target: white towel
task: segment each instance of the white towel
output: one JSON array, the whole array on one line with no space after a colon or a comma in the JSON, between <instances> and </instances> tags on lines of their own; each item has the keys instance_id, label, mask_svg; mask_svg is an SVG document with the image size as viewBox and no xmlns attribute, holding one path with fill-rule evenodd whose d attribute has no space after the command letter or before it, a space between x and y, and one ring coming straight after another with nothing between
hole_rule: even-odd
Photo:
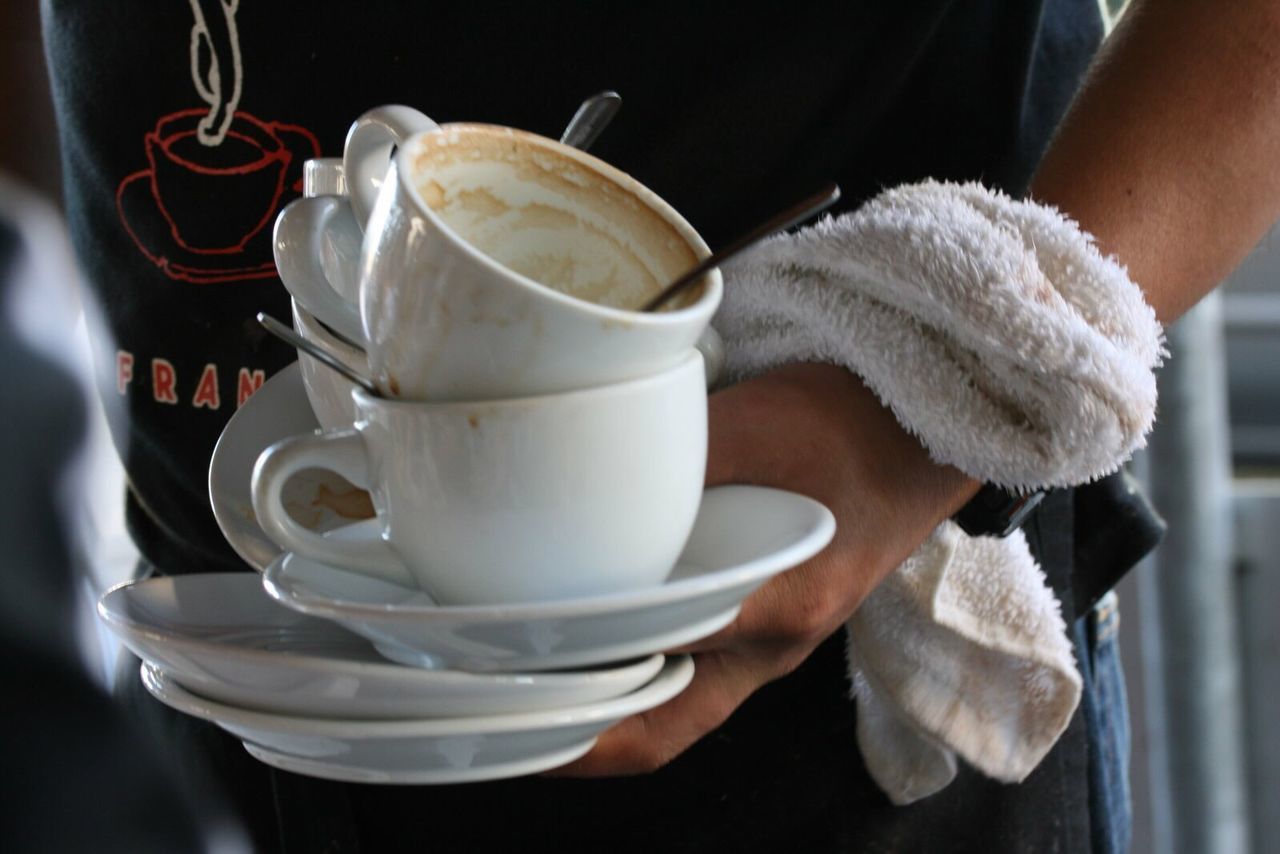
<instances>
[{"instance_id":1,"label":"white towel","mask_svg":"<svg viewBox=\"0 0 1280 854\"><path fill-rule=\"evenodd\" d=\"M857 211L767 242L726 269L725 297L716 324L725 341L728 377L739 380L789 362L818 361L843 365L858 374L937 460L986 481L1021 490L1085 483L1116 470L1143 441L1155 418L1156 386L1153 372L1165 353L1161 325L1121 265L1099 253L1089 236L1055 210L980 187L930 181L885 191ZM1079 700L1080 681L1059 607L1019 533L1005 539L969 538L948 521L875 590L848 622L850 676L859 710L858 740L870 772L895 803L908 803L937 791L954 778L956 754L999 781L1020 781L1038 764L1064 730Z\"/></svg>"}]
</instances>

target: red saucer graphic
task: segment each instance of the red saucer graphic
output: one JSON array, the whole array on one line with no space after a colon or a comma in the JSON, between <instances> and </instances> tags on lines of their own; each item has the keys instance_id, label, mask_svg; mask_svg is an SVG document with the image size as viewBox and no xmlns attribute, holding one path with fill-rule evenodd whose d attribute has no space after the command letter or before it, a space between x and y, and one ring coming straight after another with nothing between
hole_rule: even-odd
<instances>
[{"instance_id":1,"label":"red saucer graphic","mask_svg":"<svg viewBox=\"0 0 1280 854\"><path fill-rule=\"evenodd\" d=\"M303 161L320 155L317 138L304 127L265 121L238 111L228 132L219 146L206 146L197 140L197 125L208 110L190 109L164 116L146 137L145 146L149 167L124 177L115 196L121 223L139 250L171 279L203 284L275 277L270 226L281 207L300 192Z\"/></svg>"}]
</instances>

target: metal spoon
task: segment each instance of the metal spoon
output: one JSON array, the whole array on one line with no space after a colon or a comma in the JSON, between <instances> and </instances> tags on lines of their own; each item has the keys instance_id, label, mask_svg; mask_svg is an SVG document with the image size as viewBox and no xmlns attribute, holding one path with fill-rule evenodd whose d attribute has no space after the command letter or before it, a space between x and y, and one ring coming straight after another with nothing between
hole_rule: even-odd
<instances>
[{"instance_id":1,"label":"metal spoon","mask_svg":"<svg viewBox=\"0 0 1280 854\"><path fill-rule=\"evenodd\" d=\"M621 97L614 91L604 91L590 97L583 102L566 127L560 139L561 143L586 151L590 147L610 122L621 105Z\"/></svg>"},{"instance_id":2,"label":"metal spoon","mask_svg":"<svg viewBox=\"0 0 1280 854\"><path fill-rule=\"evenodd\" d=\"M765 237L798 224L834 204L840 197L840 190L837 184L830 184L820 192L789 207L708 257L672 282L662 291L641 306L639 311L652 312L682 292L709 271Z\"/></svg>"},{"instance_id":3,"label":"metal spoon","mask_svg":"<svg viewBox=\"0 0 1280 854\"><path fill-rule=\"evenodd\" d=\"M375 397L383 396L372 381L356 372L321 346L300 336L290 327L263 312L259 312L256 316L259 323L269 332L289 344L304 351L326 366L336 371Z\"/></svg>"}]
</instances>

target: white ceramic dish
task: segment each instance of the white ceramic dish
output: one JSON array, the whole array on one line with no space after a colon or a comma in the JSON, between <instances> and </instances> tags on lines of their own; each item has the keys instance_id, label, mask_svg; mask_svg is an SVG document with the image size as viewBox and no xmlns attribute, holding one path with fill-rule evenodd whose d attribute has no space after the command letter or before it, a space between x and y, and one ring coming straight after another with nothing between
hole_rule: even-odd
<instances>
[{"instance_id":1,"label":"white ceramic dish","mask_svg":"<svg viewBox=\"0 0 1280 854\"><path fill-rule=\"evenodd\" d=\"M212 509L219 527L237 554L259 572L281 553L281 549L262 530L253 511L250 484L254 464L264 448L280 439L318 429L319 425L304 388L299 365L295 362L268 379L229 420L212 452L209 475L209 492ZM324 531L372 516L373 510L368 494L332 472L315 469L295 474L284 491L284 500L294 518L312 530Z\"/></svg>"},{"instance_id":2,"label":"white ceramic dish","mask_svg":"<svg viewBox=\"0 0 1280 854\"><path fill-rule=\"evenodd\" d=\"M469 782L535 773L563 764L588 751L599 734L618 721L666 702L685 688L693 676L693 661L688 655L669 658L655 678L639 690L617 698L565 709L517 714L426 720L390 721L335 720L269 714L226 705L190 693L151 664L143 663L140 674L147 689L161 701L180 711L213 722L243 740L250 753L265 762L297 773L352 782L413 784Z\"/></svg>"},{"instance_id":3,"label":"white ceramic dish","mask_svg":"<svg viewBox=\"0 0 1280 854\"><path fill-rule=\"evenodd\" d=\"M106 624L135 654L166 672L186 688L223 703L273 713L324 718L399 719L504 714L575 706L620 696L649 682L663 665L660 654L612 667L579 672L479 674L407 667L386 661L367 640L333 623L285 608L266 595L259 576L249 573L223 573L154 578L116 586L101 597L97 611Z\"/></svg>"},{"instance_id":4,"label":"white ceramic dish","mask_svg":"<svg viewBox=\"0 0 1280 854\"><path fill-rule=\"evenodd\" d=\"M253 470L252 494L258 523L281 547L298 555L391 582L423 589L440 604L469 605L558 600L648 588L664 582L690 534L704 490L707 450L707 396L702 355L691 347L674 367L640 379L557 394L475 402L411 402L387 399L358 390L353 394L358 416L355 430L300 434L266 448ZM295 521L280 496L297 472L326 468L368 488L381 525L381 537L363 541L328 538Z\"/></svg>"},{"instance_id":5,"label":"white ceramic dish","mask_svg":"<svg viewBox=\"0 0 1280 854\"><path fill-rule=\"evenodd\" d=\"M403 664L481 671L540 670L578 667L645 656L705 637L733 621L745 597L770 578L809 559L827 545L836 530L831 511L810 498L779 490L749 486L724 486L705 490L693 531L674 571L665 583L641 590L570 600L490 606L439 607L424 593L287 554L270 564L262 580L269 594L290 608L336 621L373 641L382 654ZM377 524L361 523L330 533L337 537L377 537Z\"/></svg>"},{"instance_id":6,"label":"white ceramic dish","mask_svg":"<svg viewBox=\"0 0 1280 854\"><path fill-rule=\"evenodd\" d=\"M354 383L305 352L298 350L298 362L305 394L320 426L326 429L338 429L350 427L356 418L351 392L356 388ZM358 375L368 376L367 358L364 353L337 338L293 299L292 304L293 325L298 334L338 359Z\"/></svg>"}]
</instances>

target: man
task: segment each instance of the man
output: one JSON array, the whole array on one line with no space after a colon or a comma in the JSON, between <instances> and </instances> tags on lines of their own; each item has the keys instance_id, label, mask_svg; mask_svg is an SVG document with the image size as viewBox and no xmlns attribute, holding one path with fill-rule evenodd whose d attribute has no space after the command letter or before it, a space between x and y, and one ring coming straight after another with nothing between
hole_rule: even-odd
<instances>
[{"instance_id":1,"label":"man","mask_svg":"<svg viewBox=\"0 0 1280 854\"><path fill-rule=\"evenodd\" d=\"M190 8L46 0L43 7L61 126L73 229L93 281L106 297L119 347L102 369L103 393L124 396L133 421L119 440L131 471L130 522L142 551L160 572L234 566L202 502L202 465L232 403L289 356L245 325L255 312L285 307L257 230L287 198L242 213L160 184L172 126L203 100L200 173L235 167L225 136L298 159L334 145L352 117L378 101L412 102L439 120L484 118L555 135L553 115L602 87L619 89L628 105L596 151L664 195L716 246L821 181L838 180L851 207L882 186L928 177L985 180L1020 194L1100 35L1095 1L890 4L793 3L784 8L541 4L527 8L312 5L292 10L247 2L191 0ZM980 486L958 471L936 465L854 375L828 365L793 365L726 390L712 397L709 481L764 483L812 495L836 511L840 534L823 555L758 591L731 628L698 644L695 682L672 703L621 725L566 773L614 780L540 779L441 789L346 787L253 768L255 793L271 792L273 816L253 797L260 837L290 847L479 849L526 840L560 848L778 850L1105 848L1119 837L1090 805L1087 735L1078 721L1027 783L1003 788L967 770L946 791L905 809L886 804L857 758L838 627L877 584ZM1275 104L1280 62L1270 48L1280 30L1275 4L1253 0L1211 9L1192 3L1139 3L1128 13L1029 185L1032 198L1060 206L1127 265L1163 321L1170 322L1218 282L1277 215ZM1051 496L1031 525L1031 540L1061 599L1071 594L1070 495Z\"/></svg>"}]
</instances>

